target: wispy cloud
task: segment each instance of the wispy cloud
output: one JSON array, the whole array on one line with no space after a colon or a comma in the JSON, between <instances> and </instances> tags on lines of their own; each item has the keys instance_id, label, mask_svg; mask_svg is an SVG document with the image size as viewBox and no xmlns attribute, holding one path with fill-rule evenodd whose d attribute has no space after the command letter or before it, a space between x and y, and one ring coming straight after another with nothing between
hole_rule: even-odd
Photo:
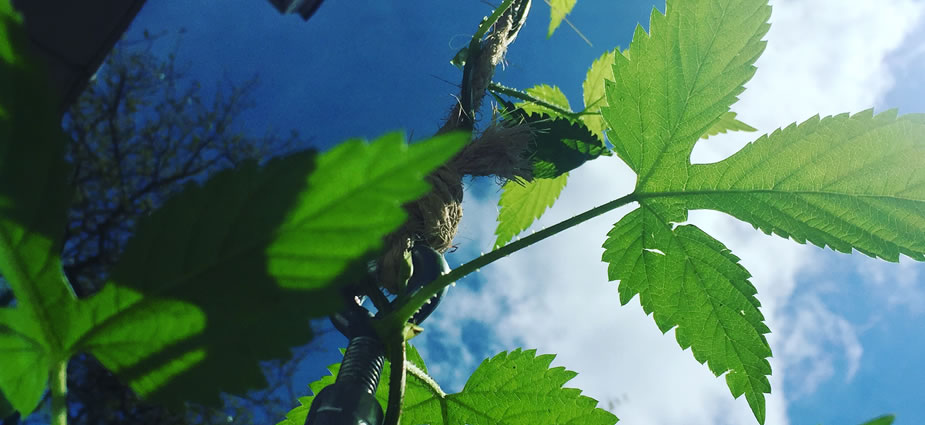
<instances>
[{"instance_id":1,"label":"wispy cloud","mask_svg":"<svg viewBox=\"0 0 925 425\"><path fill-rule=\"evenodd\" d=\"M866 283L875 287L874 293L881 297L881 302L891 308L904 308L910 315L917 316L925 313L925 283L922 275L923 269L922 265L902 256L899 265L872 259L867 257L860 257L855 260L856 271Z\"/></svg>"},{"instance_id":2,"label":"wispy cloud","mask_svg":"<svg viewBox=\"0 0 925 425\"><path fill-rule=\"evenodd\" d=\"M839 371L846 383L850 382L858 371L863 350L855 326L845 318L834 313L814 294L796 295L791 302L796 304L792 314L778 316L777 330L781 336L775 347L779 362L787 372L788 388L794 389L789 397L793 399L814 393L821 383L835 376L838 360L844 358L844 371Z\"/></svg>"},{"instance_id":3,"label":"wispy cloud","mask_svg":"<svg viewBox=\"0 0 925 425\"><path fill-rule=\"evenodd\" d=\"M453 289L418 342L427 351L440 350L442 364L432 361L436 375L458 387L488 349L510 349L523 346L558 354L556 363L580 373L571 384L598 399L629 424L705 424L750 423L754 420L744 400L732 400L724 383L677 346L672 332L663 336L634 300L621 308L614 283L606 282L606 265L600 261L605 233L628 209L623 209L586 223L484 269L477 277L479 290ZM764 132L820 114L854 112L872 107L895 83L884 59L911 32L925 5L915 1L790 1L775 1L768 48L758 64L759 71L734 109L742 119ZM718 213L694 212L691 221L727 244L752 273L772 332L769 339L775 352L772 382L774 393L768 398L768 424L788 424L783 381L794 378L787 372L809 365L820 373L805 385L809 389L833 375L853 376L863 351L849 321L832 313L819 299L801 298L794 304L800 274L814 269L819 250L759 233L749 226ZM537 226L548 225L631 191L636 177L615 158L598 160L573 173L560 201ZM498 196L470 196L465 203L465 225L459 236L471 250L490 249ZM755 138L755 134L732 134L702 142L695 152L697 162L718 161ZM476 348L462 332L461 322L469 320L493 329ZM835 371L833 360L838 355L847 359L847 371Z\"/></svg>"}]
</instances>

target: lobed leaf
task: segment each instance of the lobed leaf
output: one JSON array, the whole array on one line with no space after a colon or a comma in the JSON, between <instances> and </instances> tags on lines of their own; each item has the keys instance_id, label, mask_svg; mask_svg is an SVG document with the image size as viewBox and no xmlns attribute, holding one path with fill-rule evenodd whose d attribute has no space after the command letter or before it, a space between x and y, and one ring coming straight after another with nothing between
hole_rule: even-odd
<instances>
[{"instance_id":1,"label":"lobed leaf","mask_svg":"<svg viewBox=\"0 0 925 425\"><path fill-rule=\"evenodd\" d=\"M569 14L576 4L577 0L548 0L547 2L551 8L550 17L550 22L547 34L548 39L554 32L565 18L567 14Z\"/></svg>"},{"instance_id":2,"label":"lobed leaf","mask_svg":"<svg viewBox=\"0 0 925 425\"><path fill-rule=\"evenodd\" d=\"M742 131L753 132L758 130L743 122L736 119L737 114L733 112L727 112L721 116L719 120L714 123L701 137L701 139L706 139L710 137L721 133L725 134L728 131Z\"/></svg>"},{"instance_id":3,"label":"lobed leaf","mask_svg":"<svg viewBox=\"0 0 925 425\"><path fill-rule=\"evenodd\" d=\"M311 337L309 318L322 316L339 309L339 282L364 275L367 259L378 250L383 236L401 225L406 216L400 205L424 194L429 187L422 177L453 155L469 137L461 134L439 136L408 147L396 132L368 144L357 139L340 145L321 155L308 152L274 160L260 168L253 162L217 175L202 186L192 185L139 225L103 291L83 302L75 311L70 330L76 349L89 351L140 394L173 406L188 401L217 404L220 391L239 394L266 384L258 361L288 357L290 347L308 342Z\"/></svg>"},{"instance_id":4,"label":"lobed leaf","mask_svg":"<svg viewBox=\"0 0 925 425\"><path fill-rule=\"evenodd\" d=\"M539 219L546 210L552 206L567 183L568 173L564 173L558 177L550 179L546 178L539 178L522 184L514 181L509 181L502 187L502 191L499 201L498 225L495 231L496 239L494 246L497 248L506 244L523 231L530 227L535 220Z\"/></svg>"},{"instance_id":5,"label":"lobed leaf","mask_svg":"<svg viewBox=\"0 0 925 425\"><path fill-rule=\"evenodd\" d=\"M816 117L760 138L725 160L711 164L699 164L691 167L690 178L677 197L685 200L691 209L708 208L725 212L751 224L763 231L847 253L854 249L870 256L898 262L899 253L920 261L925 260L925 171L925 142L925 115L917 114L897 117L894 110L875 115L869 110L850 116L846 114L821 119Z\"/></svg>"},{"instance_id":6,"label":"lobed leaf","mask_svg":"<svg viewBox=\"0 0 925 425\"><path fill-rule=\"evenodd\" d=\"M676 327L676 338L682 349L690 348L696 360L707 365L716 376L727 372L726 379L734 397L744 394L758 420L763 423L765 415L764 393L770 393L770 384L767 377L772 372L767 358L771 356L770 347L764 335L769 331L760 312L755 289L747 279L751 276L738 262L738 258L719 242L691 224L672 228L670 221L676 206L644 204L620 220L608 234L603 260L609 264L608 273L610 280L619 280L620 301L625 305L638 293L644 311L653 316L660 330L666 332Z\"/></svg>"},{"instance_id":7,"label":"lobed leaf","mask_svg":"<svg viewBox=\"0 0 925 425\"><path fill-rule=\"evenodd\" d=\"M610 279L620 281L619 292L624 305L637 293L645 311L652 314L662 332L676 326L679 345L691 348L695 358L718 375L726 373L727 384L735 397L744 394L759 423L765 421L765 393L770 391L767 376L772 372L766 358L772 355L763 334L767 332L747 272L738 265L738 260L720 243L693 226L671 227L687 218L686 198L675 196L686 192L691 171L690 155L697 140L721 121L756 70L753 64L766 46L761 39L767 32L770 9L766 0L668 0L664 15L653 9L650 22L651 36L638 27L629 49L614 57L613 81L604 81L607 104L601 111L616 153L638 174L635 196L641 207L617 223L605 243L604 261L609 263Z\"/></svg>"},{"instance_id":8,"label":"lobed leaf","mask_svg":"<svg viewBox=\"0 0 925 425\"><path fill-rule=\"evenodd\" d=\"M753 64L765 47L765 42L761 40L769 27L770 8L765 0L669 0L666 5L666 15L653 10L650 21L651 36L638 26L627 55L614 55L613 81L604 83L608 106L601 110L611 129L607 134L619 156L639 175L637 188L650 188L649 178L657 168L665 176L677 174L678 170L687 165L694 144L733 103L755 71Z\"/></svg>"}]
</instances>

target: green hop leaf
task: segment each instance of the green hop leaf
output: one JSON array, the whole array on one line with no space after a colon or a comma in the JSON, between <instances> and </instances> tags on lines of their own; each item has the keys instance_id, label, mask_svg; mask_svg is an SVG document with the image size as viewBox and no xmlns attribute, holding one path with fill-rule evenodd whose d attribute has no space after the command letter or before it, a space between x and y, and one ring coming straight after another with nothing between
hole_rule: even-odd
<instances>
[{"instance_id":1,"label":"green hop leaf","mask_svg":"<svg viewBox=\"0 0 925 425\"><path fill-rule=\"evenodd\" d=\"M556 117L570 118L561 112L571 112L568 99L564 93L557 87L543 84L526 89L526 94L536 99L558 108L558 110L548 107L536 102L526 101L515 104L515 107L521 109L528 114L539 113L544 113Z\"/></svg>"},{"instance_id":2,"label":"green hop leaf","mask_svg":"<svg viewBox=\"0 0 925 425\"><path fill-rule=\"evenodd\" d=\"M617 222L604 245L603 260L609 264L609 278L620 281L619 291L624 305L637 293L645 312L651 313L663 333L676 325L678 342L718 376L726 372L727 384L735 397L744 395L759 423L764 423L766 412L764 394L771 390L768 383L770 348L763 335L767 332L746 271L723 245L693 226L677 226L687 219L689 179L695 168L690 165L690 155L696 142L723 118L756 70L753 64L766 45L761 39L767 31L770 11L766 0L721 1L709 0L668 0L665 15L653 9L649 35L639 26L628 51L613 56L613 79L605 82L607 105L601 109L614 150L638 175L634 196L641 206ZM704 180L703 198L712 199L714 180Z\"/></svg>"},{"instance_id":3,"label":"green hop leaf","mask_svg":"<svg viewBox=\"0 0 925 425\"><path fill-rule=\"evenodd\" d=\"M817 116L760 138L730 157L717 163L693 165L683 194L677 196L688 203L690 209L708 208L725 212L751 224L763 231L847 253L854 249L868 255L896 262L900 253L920 261L925 260L925 241L921 231L925 226L925 170L921 166L925 161L925 115L913 114L897 117L895 110L875 115L869 110L850 116L846 114L821 119Z\"/></svg>"},{"instance_id":4,"label":"green hop leaf","mask_svg":"<svg viewBox=\"0 0 925 425\"><path fill-rule=\"evenodd\" d=\"M585 81L583 83L583 99L585 107L585 113L579 117L589 129L599 138L603 140L606 124L600 114L600 109L606 105L605 91L604 87L606 78L612 76L612 68L614 63L617 50L613 50L605 53L593 62L587 73Z\"/></svg>"},{"instance_id":5,"label":"green hop leaf","mask_svg":"<svg viewBox=\"0 0 925 425\"><path fill-rule=\"evenodd\" d=\"M510 181L503 186L499 203L500 211L498 217L498 226L495 232L497 238L494 245L496 248L506 244L523 231L530 227L535 220L539 219L546 210L552 206L567 183L568 173L564 173L558 177L550 179L546 178L539 178L522 184L518 182Z\"/></svg>"}]
</instances>

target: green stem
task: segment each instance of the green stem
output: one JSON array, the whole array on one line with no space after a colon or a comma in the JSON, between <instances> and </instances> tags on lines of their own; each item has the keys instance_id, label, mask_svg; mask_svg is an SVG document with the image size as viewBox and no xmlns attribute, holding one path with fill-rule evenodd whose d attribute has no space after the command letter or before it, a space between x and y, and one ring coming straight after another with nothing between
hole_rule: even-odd
<instances>
[{"instance_id":1,"label":"green stem","mask_svg":"<svg viewBox=\"0 0 925 425\"><path fill-rule=\"evenodd\" d=\"M385 417L383 421L383 425L398 425L402 410L406 380L406 371L405 367L406 359L405 344L404 335L398 335L398 341L388 344L390 367L390 377L387 407Z\"/></svg>"},{"instance_id":2,"label":"green stem","mask_svg":"<svg viewBox=\"0 0 925 425\"><path fill-rule=\"evenodd\" d=\"M67 396L67 360L60 360L52 369L49 376L51 395L51 425L66 425L68 416L66 396Z\"/></svg>"},{"instance_id":3,"label":"green stem","mask_svg":"<svg viewBox=\"0 0 925 425\"><path fill-rule=\"evenodd\" d=\"M598 115L600 112L588 112L584 111L578 112L573 112L560 107L542 100L522 91L501 85L497 83L491 82L488 87L488 89L496 93L505 95L525 101L533 103L551 110L559 114L567 117L571 119L577 119L583 115Z\"/></svg>"},{"instance_id":4,"label":"green stem","mask_svg":"<svg viewBox=\"0 0 925 425\"><path fill-rule=\"evenodd\" d=\"M579 214L540 231L482 255L442 276L424 287L419 291L407 302L391 313L382 318L380 332L395 332L400 330L413 314L434 296L448 285L481 268L495 261L577 225L627 204L637 201L637 195L633 193L622 197Z\"/></svg>"}]
</instances>

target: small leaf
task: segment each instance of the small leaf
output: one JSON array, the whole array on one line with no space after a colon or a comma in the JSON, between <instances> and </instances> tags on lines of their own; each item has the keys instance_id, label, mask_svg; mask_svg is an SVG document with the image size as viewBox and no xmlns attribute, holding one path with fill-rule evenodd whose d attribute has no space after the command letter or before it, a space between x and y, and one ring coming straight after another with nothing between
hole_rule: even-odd
<instances>
[{"instance_id":1,"label":"small leaf","mask_svg":"<svg viewBox=\"0 0 925 425\"><path fill-rule=\"evenodd\" d=\"M365 276L366 262L378 250L383 236L401 225L406 216L400 205L424 194L430 188L422 177L454 155L469 135L450 134L407 146L400 134L391 133L369 144L358 140L346 142L321 155L307 152L273 160L261 168L252 162L213 177L201 187L193 184L139 225L104 289L78 306L69 332L77 349L89 351L141 395L175 406L187 401L218 404L220 391L237 394L266 385L258 361L287 358L290 347L307 343L311 337L309 318L323 316L340 308L339 282Z\"/></svg>"},{"instance_id":2,"label":"small leaf","mask_svg":"<svg viewBox=\"0 0 925 425\"><path fill-rule=\"evenodd\" d=\"M601 108L607 105L604 88L605 80L612 79L613 75L612 67L614 63L617 50L613 50L605 53L593 62L587 73L585 81L583 83L583 97L585 109L584 112L594 114L589 114L581 115L581 119L590 130L599 138L603 140L606 125L600 113Z\"/></svg>"},{"instance_id":3,"label":"small leaf","mask_svg":"<svg viewBox=\"0 0 925 425\"><path fill-rule=\"evenodd\" d=\"M653 316L660 330L665 333L676 326L676 338L682 349L690 348L696 360L707 365L716 376L726 373L726 381L734 397L744 394L756 417L763 423L765 415L764 393L770 393L770 384L767 377L772 372L767 358L771 356L770 347L764 335L769 331L760 312L755 289L748 280L750 276L726 247L693 225L678 226L672 229L670 222L679 212L675 206L644 204L620 220L609 233L602 259L609 264L608 274L611 281L619 280L620 302L626 305L637 293L644 311Z\"/></svg>"},{"instance_id":4,"label":"small leaf","mask_svg":"<svg viewBox=\"0 0 925 425\"><path fill-rule=\"evenodd\" d=\"M467 60L469 51L468 50L468 46L463 46L451 60L450 63L460 69L463 69Z\"/></svg>"},{"instance_id":5,"label":"small leaf","mask_svg":"<svg viewBox=\"0 0 925 425\"><path fill-rule=\"evenodd\" d=\"M885 415L880 417L876 418L864 423L863 425L892 425L895 419L895 415Z\"/></svg>"},{"instance_id":6,"label":"small leaf","mask_svg":"<svg viewBox=\"0 0 925 425\"><path fill-rule=\"evenodd\" d=\"M525 91L528 95L566 111L572 112L567 97L558 87L543 84L529 88ZM515 107L523 109L527 114L540 113L544 113L556 117L569 118L564 116L558 111L533 102L525 101L515 104Z\"/></svg>"},{"instance_id":7,"label":"small leaf","mask_svg":"<svg viewBox=\"0 0 925 425\"><path fill-rule=\"evenodd\" d=\"M561 23L574 7L577 0L548 0L547 2L551 8L550 23L548 29L547 38L551 37L551 36Z\"/></svg>"},{"instance_id":8,"label":"small leaf","mask_svg":"<svg viewBox=\"0 0 925 425\"><path fill-rule=\"evenodd\" d=\"M701 137L701 139L706 139L712 136L722 133L724 134L728 131L740 131L753 132L758 130L743 122L736 119L737 114L733 112L727 112L722 115L720 119L709 128Z\"/></svg>"},{"instance_id":9,"label":"small leaf","mask_svg":"<svg viewBox=\"0 0 925 425\"><path fill-rule=\"evenodd\" d=\"M566 185L568 173L564 173L558 177L551 179L539 178L523 184L513 181L509 181L502 187L502 191L499 201L498 225L495 234L497 238L494 244L495 248L503 246L509 242L517 235L528 228L535 220L539 219L546 210L552 206Z\"/></svg>"}]
</instances>

